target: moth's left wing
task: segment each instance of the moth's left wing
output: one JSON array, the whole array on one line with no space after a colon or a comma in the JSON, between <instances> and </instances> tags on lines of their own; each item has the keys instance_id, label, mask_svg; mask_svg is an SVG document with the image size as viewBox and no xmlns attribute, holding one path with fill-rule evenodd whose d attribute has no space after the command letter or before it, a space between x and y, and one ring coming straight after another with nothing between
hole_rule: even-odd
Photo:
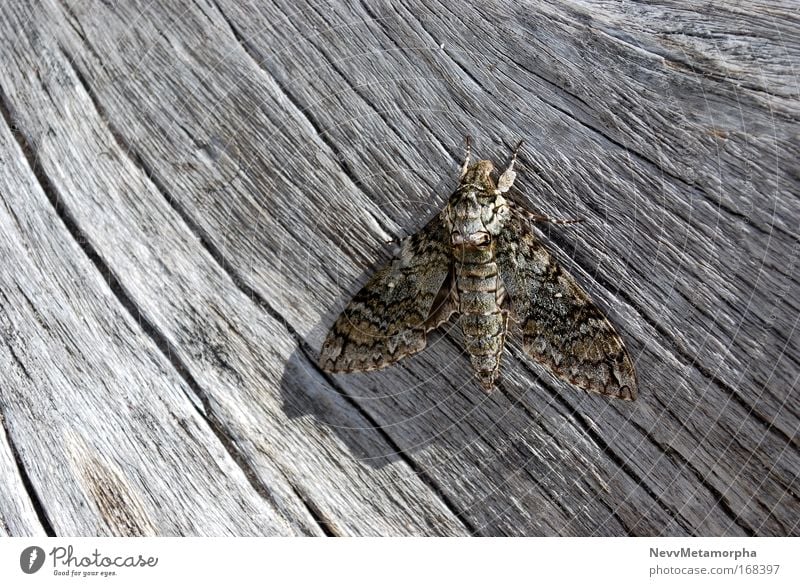
<instances>
[{"instance_id":1,"label":"moth's left wing","mask_svg":"<svg viewBox=\"0 0 800 586\"><path fill-rule=\"evenodd\" d=\"M512 215L497 241L496 254L499 273L509 298L512 318L519 323L523 336L523 346L526 352L560 378L582 389L628 400L636 399L637 383L633 363L619 335L605 316L570 274L561 267L529 230L520 213L512 208Z\"/></svg>"},{"instance_id":2,"label":"moth's left wing","mask_svg":"<svg viewBox=\"0 0 800 586\"><path fill-rule=\"evenodd\" d=\"M319 362L323 369L332 372L366 371L382 368L422 350L426 344L426 332L447 320L455 310L449 294L451 265L450 236L438 214L421 230L404 241L398 255L376 273L354 297L333 325L323 345Z\"/></svg>"}]
</instances>

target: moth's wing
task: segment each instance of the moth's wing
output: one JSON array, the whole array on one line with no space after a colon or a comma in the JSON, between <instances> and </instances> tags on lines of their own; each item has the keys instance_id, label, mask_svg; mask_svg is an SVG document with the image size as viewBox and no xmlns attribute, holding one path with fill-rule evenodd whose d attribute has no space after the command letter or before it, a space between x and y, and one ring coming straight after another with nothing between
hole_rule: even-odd
<instances>
[{"instance_id":1,"label":"moth's wing","mask_svg":"<svg viewBox=\"0 0 800 586\"><path fill-rule=\"evenodd\" d=\"M422 350L426 344L426 332L447 320L455 310L450 294L451 270L450 236L438 214L421 230L404 241L397 256L372 276L365 286L356 294L333 325L322 347L320 364L323 369L332 372L362 371L379 369Z\"/></svg>"},{"instance_id":2,"label":"moth's wing","mask_svg":"<svg viewBox=\"0 0 800 586\"><path fill-rule=\"evenodd\" d=\"M632 401L637 397L637 382L633 363L619 335L605 316L570 274L561 267L529 230L520 213L513 209L505 230L498 237L496 250L498 269L509 298L512 318L519 323L522 332L524 350L558 377L582 389Z\"/></svg>"}]
</instances>

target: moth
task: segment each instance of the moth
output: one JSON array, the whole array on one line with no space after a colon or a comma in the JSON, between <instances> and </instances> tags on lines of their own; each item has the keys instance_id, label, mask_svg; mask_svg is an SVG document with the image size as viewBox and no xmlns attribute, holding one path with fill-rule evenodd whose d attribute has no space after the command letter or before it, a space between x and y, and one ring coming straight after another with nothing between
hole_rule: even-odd
<instances>
[{"instance_id":1,"label":"moth","mask_svg":"<svg viewBox=\"0 0 800 586\"><path fill-rule=\"evenodd\" d=\"M385 367L425 349L427 333L456 316L473 369L484 391L491 392L499 378L501 358L508 329L520 329L524 351L556 377L579 388L630 401L637 397L637 381L633 362L616 330L573 277L558 264L529 229L529 221L568 223L581 220L555 220L528 211L505 197L516 179L515 164L520 144L513 150L510 162L495 183L493 162L482 159L471 165L469 139L458 186L444 209L417 233L405 239L395 257L368 280L335 321L322 346L319 365L328 372L370 371Z\"/></svg>"}]
</instances>

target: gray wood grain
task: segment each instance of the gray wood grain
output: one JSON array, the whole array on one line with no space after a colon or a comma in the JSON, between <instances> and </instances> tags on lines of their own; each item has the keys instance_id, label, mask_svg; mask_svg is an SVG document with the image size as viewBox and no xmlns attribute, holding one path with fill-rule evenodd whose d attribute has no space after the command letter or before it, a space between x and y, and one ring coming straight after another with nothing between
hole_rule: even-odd
<instances>
[{"instance_id":1,"label":"gray wood grain","mask_svg":"<svg viewBox=\"0 0 800 586\"><path fill-rule=\"evenodd\" d=\"M276 387L292 349L297 345L287 328L240 288L205 249L173 207L107 128L64 54L52 53L53 65L61 67L59 101L52 103L45 96L57 92L54 86L12 97L30 103L41 100L36 109L47 126L39 129L49 139L37 145L37 164L52 181L52 198L75 236L86 242L85 250L111 284L118 297L162 349L191 386L190 394L208 421L207 431L222 430L232 452L267 500L279 499L287 515L307 522L311 513L316 517L315 529L336 533L398 533L412 529L436 533L462 533L466 530L432 490L417 478L405 462L379 469L357 461L345 444L306 420L290 421L286 412L299 398L289 396L284 405ZM377 430L370 440L360 437L369 432L370 423L351 406L336 396L315 398L312 393L307 400L328 404L345 436L356 434L355 444L363 443L359 458L383 460L394 450ZM179 467L175 470L194 483L204 484L206 469ZM139 433L157 434L181 445L182 440L169 430L149 429ZM81 149L72 149L71 131L84 137ZM32 51L20 46L15 53L24 59ZM32 130L40 120L32 118L25 120ZM125 394L136 392L136 384L122 389ZM79 113L74 119L64 115L66 109ZM37 129L24 140L36 141ZM92 221L100 215L108 219L102 223ZM294 529L312 531L307 524Z\"/></svg>"},{"instance_id":2,"label":"gray wood grain","mask_svg":"<svg viewBox=\"0 0 800 586\"><path fill-rule=\"evenodd\" d=\"M44 536L45 532L41 523L37 518L34 503L29 497L20 469L15 459L12 446L8 442L4 424L0 430L0 486L2 490L3 500L0 506L0 536L22 535L35 536Z\"/></svg>"},{"instance_id":3,"label":"gray wood grain","mask_svg":"<svg viewBox=\"0 0 800 586\"><path fill-rule=\"evenodd\" d=\"M15 445L53 532L66 535L239 534L286 534L319 529L309 514L302 518L303 504L286 486L278 503L265 503L187 397L192 391L122 305L59 219L6 126L0 127L0 142L8 172L2 178L3 207L0 213L3 265L0 275L3 284L1 316L5 334L2 370L5 374L2 404L6 433L15 438ZM284 517L276 504L289 511ZM280 475L272 481L280 488Z\"/></svg>"},{"instance_id":4,"label":"gray wood grain","mask_svg":"<svg viewBox=\"0 0 800 586\"><path fill-rule=\"evenodd\" d=\"M423 0L402 4L348 2L308 3L200 1L190 4L44 2L34 11L13 2L0 17L2 109L18 140L3 146L6 250L19 270L1 273L4 314L20 336L4 335L10 384L4 384L0 413L54 532L108 531L101 515L79 503L97 499L98 478L133 487L120 516L157 533L258 533L246 511L253 506L269 519L260 529L332 534L786 535L798 533L798 306L798 83L792 67L800 55L800 22L788 2L739 6L586 2L475 3ZM439 210L454 184L465 132L473 135L478 155L504 162L511 144L526 139L515 198L538 212L587 220L575 228L538 226L551 249L608 311L635 353L641 396L633 405L577 393L547 377L511 343L500 393L484 396L472 377L456 331L445 331L420 355L380 373L329 377L315 367L316 351L338 310L392 250L385 241L412 233ZM179 466L185 480L166 486L140 472L122 429L135 429L162 451L148 456L163 474L178 454L205 446L218 475ZM71 405L90 388L122 406L143 383L150 391L140 419L114 428L103 421L108 407L86 400L95 417L70 422ZM148 501L183 496L200 504L222 478L231 478L237 495L187 515L181 523ZM39 417L70 437L92 437L93 444L57 448L34 437ZM91 460L94 443L116 456L93 475L74 472L73 461ZM161 420L163 412L183 412L194 427L191 434ZM25 503L27 490L13 469L0 480ZM20 297L36 280L52 283L27 307ZM47 315L59 332L77 332L70 339L44 331L35 314ZM34 382L23 379L35 358L48 361ZM51 413L36 401L44 393L62 409ZM47 251L33 246L32 234L47 234Z\"/></svg>"}]
</instances>

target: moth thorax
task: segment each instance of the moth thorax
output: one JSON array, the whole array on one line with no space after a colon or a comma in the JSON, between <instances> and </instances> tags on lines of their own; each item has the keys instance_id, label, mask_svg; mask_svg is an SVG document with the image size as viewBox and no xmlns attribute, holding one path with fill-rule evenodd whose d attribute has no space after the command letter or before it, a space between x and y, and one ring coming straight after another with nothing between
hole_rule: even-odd
<instances>
[{"instance_id":1,"label":"moth thorax","mask_svg":"<svg viewBox=\"0 0 800 586\"><path fill-rule=\"evenodd\" d=\"M449 225L452 246L483 247L491 244L493 232L486 225L488 219L490 225L493 215L493 204L481 201L484 197L482 193L477 193L472 188L461 195L450 207Z\"/></svg>"}]
</instances>

